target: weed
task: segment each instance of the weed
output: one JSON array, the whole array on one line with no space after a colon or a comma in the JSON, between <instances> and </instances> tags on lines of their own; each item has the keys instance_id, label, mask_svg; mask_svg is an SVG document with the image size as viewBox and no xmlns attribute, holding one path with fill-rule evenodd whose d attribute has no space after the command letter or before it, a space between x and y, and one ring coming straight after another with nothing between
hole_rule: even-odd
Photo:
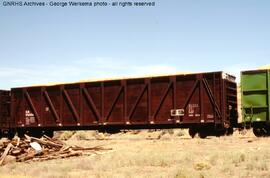
<instances>
[{"instance_id":1,"label":"weed","mask_svg":"<svg viewBox=\"0 0 270 178\"><path fill-rule=\"evenodd\" d=\"M202 163L197 163L194 165L194 169L197 170L207 170L211 168L211 166L206 163L200 162Z\"/></svg>"}]
</instances>

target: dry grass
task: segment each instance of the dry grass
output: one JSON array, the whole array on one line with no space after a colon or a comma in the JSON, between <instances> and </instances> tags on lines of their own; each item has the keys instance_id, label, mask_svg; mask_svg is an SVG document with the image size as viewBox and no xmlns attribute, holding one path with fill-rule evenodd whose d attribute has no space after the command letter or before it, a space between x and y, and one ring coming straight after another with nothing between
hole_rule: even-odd
<instances>
[{"instance_id":1,"label":"dry grass","mask_svg":"<svg viewBox=\"0 0 270 178\"><path fill-rule=\"evenodd\" d=\"M18 163L10 164L0 168L0 177L61 177L99 177L103 178L110 177L115 177L119 178L124 177L170 177L174 178L205 177L244 177L270 177L270 138L256 138L249 132L244 137L236 132L233 136L217 137L210 137L207 139L190 139L185 130L166 130L162 131L158 131L144 131L137 133L129 132L125 134L121 133L110 135L103 134L91 131L92 132L82 131L74 134L65 142L85 146L91 146L102 145L113 148L113 151L100 155L79 157L60 160L52 160L44 162Z\"/></svg>"}]
</instances>

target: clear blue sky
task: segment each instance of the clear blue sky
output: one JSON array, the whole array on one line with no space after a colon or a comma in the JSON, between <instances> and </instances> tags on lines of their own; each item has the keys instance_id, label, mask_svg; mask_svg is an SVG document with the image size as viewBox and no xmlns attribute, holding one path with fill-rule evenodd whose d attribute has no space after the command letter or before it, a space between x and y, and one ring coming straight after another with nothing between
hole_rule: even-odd
<instances>
[{"instance_id":1,"label":"clear blue sky","mask_svg":"<svg viewBox=\"0 0 270 178\"><path fill-rule=\"evenodd\" d=\"M154 73L170 73L185 71L194 72L224 70L238 76L240 70L255 68L270 63L270 0L264 0L167 0L156 0L156 7L139 8L129 7L123 8L119 7L115 8L109 7L102 8L84 7L63 8L59 7L3 7L1 0L0 11L0 88L6 88L58 81L62 82L94 78L117 76L133 76Z\"/></svg>"}]
</instances>

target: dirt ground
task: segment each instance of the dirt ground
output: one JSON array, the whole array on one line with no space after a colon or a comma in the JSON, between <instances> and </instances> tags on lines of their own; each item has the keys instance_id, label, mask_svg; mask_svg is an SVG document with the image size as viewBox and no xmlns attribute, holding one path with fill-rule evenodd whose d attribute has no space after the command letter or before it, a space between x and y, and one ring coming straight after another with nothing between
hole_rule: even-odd
<instances>
[{"instance_id":1,"label":"dirt ground","mask_svg":"<svg viewBox=\"0 0 270 178\"><path fill-rule=\"evenodd\" d=\"M250 130L244 136L237 131L235 131L233 136L213 137L208 137L204 140L197 137L193 139L189 137L186 130L176 129L172 130L154 131L149 130L139 131L133 131L109 135L92 131L67 132L55 135L59 138L66 139L66 144L74 144L82 146L93 146L102 145L106 148L110 148L114 149L101 154L38 162L18 163L11 163L4 166L0 167L0 178L5 177L12 177L16 178L27 177L49 177L80 177L84 178L89 177L113 177L117 178L138 177L152 178L161 177L183 178L196 177L244 177L270 177L270 138L256 138Z\"/></svg>"}]
</instances>

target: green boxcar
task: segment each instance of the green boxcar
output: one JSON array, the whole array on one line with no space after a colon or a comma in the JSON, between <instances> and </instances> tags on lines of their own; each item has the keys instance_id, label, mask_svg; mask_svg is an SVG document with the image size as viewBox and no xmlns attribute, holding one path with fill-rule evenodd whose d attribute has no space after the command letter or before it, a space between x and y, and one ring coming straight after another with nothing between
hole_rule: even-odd
<instances>
[{"instance_id":1,"label":"green boxcar","mask_svg":"<svg viewBox=\"0 0 270 178\"><path fill-rule=\"evenodd\" d=\"M243 121L246 127L253 126L253 131L256 136L261 136L270 134L270 115L269 117L270 109L270 70L254 70L250 71L241 71L241 91L242 109L242 113Z\"/></svg>"}]
</instances>

